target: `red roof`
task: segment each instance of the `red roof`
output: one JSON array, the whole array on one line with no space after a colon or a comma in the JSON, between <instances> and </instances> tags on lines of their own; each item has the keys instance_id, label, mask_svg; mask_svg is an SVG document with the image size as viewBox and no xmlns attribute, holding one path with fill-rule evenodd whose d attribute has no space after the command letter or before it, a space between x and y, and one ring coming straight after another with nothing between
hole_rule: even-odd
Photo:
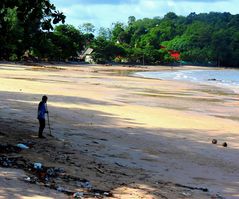
<instances>
[{"instance_id":1,"label":"red roof","mask_svg":"<svg viewBox=\"0 0 239 199\"><path fill-rule=\"evenodd\" d=\"M180 60L180 52L176 51L169 51L171 56L172 57L176 60Z\"/></svg>"},{"instance_id":2,"label":"red roof","mask_svg":"<svg viewBox=\"0 0 239 199\"><path fill-rule=\"evenodd\" d=\"M169 54L170 52L171 57L172 57L176 60L180 60L180 52L178 51L172 50L168 50ZM161 45L160 48L162 49L166 49L166 47Z\"/></svg>"}]
</instances>

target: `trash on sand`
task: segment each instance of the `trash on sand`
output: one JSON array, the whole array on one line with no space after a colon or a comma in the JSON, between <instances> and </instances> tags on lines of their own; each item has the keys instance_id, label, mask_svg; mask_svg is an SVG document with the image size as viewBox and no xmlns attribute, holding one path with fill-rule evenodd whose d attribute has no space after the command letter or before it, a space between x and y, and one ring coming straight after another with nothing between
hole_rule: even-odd
<instances>
[{"instance_id":1,"label":"trash on sand","mask_svg":"<svg viewBox=\"0 0 239 199\"><path fill-rule=\"evenodd\" d=\"M104 171L97 167L95 167L96 170L103 174L104 174Z\"/></svg>"},{"instance_id":2,"label":"trash on sand","mask_svg":"<svg viewBox=\"0 0 239 199\"><path fill-rule=\"evenodd\" d=\"M27 146L27 147L31 148L37 143L32 141L31 141L28 141L21 143Z\"/></svg>"},{"instance_id":3,"label":"trash on sand","mask_svg":"<svg viewBox=\"0 0 239 199\"><path fill-rule=\"evenodd\" d=\"M91 192L94 193L95 196L102 196L102 195L107 197L111 197L114 195L112 193L107 191L96 189L91 189Z\"/></svg>"},{"instance_id":4,"label":"trash on sand","mask_svg":"<svg viewBox=\"0 0 239 199\"><path fill-rule=\"evenodd\" d=\"M226 198L221 195L217 193L218 194L214 194L216 195L211 196L211 199L224 199Z\"/></svg>"},{"instance_id":5,"label":"trash on sand","mask_svg":"<svg viewBox=\"0 0 239 199\"><path fill-rule=\"evenodd\" d=\"M199 190L204 192L208 192L209 191L208 188L205 188L201 187L203 188L199 187L195 187L178 184L175 184L175 186L189 189L194 190Z\"/></svg>"},{"instance_id":6,"label":"trash on sand","mask_svg":"<svg viewBox=\"0 0 239 199\"><path fill-rule=\"evenodd\" d=\"M0 144L0 153L16 153L21 151L21 148L18 147L10 144Z\"/></svg>"},{"instance_id":7,"label":"trash on sand","mask_svg":"<svg viewBox=\"0 0 239 199\"><path fill-rule=\"evenodd\" d=\"M40 163L34 163L33 165L35 169L40 170L38 169L42 169L42 164Z\"/></svg>"},{"instance_id":8,"label":"trash on sand","mask_svg":"<svg viewBox=\"0 0 239 199\"><path fill-rule=\"evenodd\" d=\"M22 149L29 149L29 147L27 145L19 143L18 145L17 143L17 147L21 148Z\"/></svg>"},{"instance_id":9,"label":"trash on sand","mask_svg":"<svg viewBox=\"0 0 239 199\"><path fill-rule=\"evenodd\" d=\"M82 192L77 192L73 194L73 198L79 198L84 196L84 193Z\"/></svg>"},{"instance_id":10,"label":"trash on sand","mask_svg":"<svg viewBox=\"0 0 239 199\"><path fill-rule=\"evenodd\" d=\"M50 168L46 170L46 173L50 176L55 176L56 174L55 170L52 168Z\"/></svg>"},{"instance_id":11,"label":"trash on sand","mask_svg":"<svg viewBox=\"0 0 239 199\"><path fill-rule=\"evenodd\" d=\"M83 188L90 189L92 188L92 186L90 182L86 181L87 182L82 182L81 185Z\"/></svg>"},{"instance_id":12,"label":"trash on sand","mask_svg":"<svg viewBox=\"0 0 239 199\"><path fill-rule=\"evenodd\" d=\"M92 184L88 181L84 181L86 182L79 182L77 183L78 185L79 186L86 189L91 189L92 188Z\"/></svg>"},{"instance_id":13,"label":"trash on sand","mask_svg":"<svg viewBox=\"0 0 239 199\"><path fill-rule=\"evenodd\" d=\"M35 183L36 184L38 179L36 178L38 177L32 177L26 176L24 179L25 182L31 183Z\"/></svg>"},{"instance_id":14,"label":"trash on sand","mask_svg":"<svg viewBox=\"0 0 239 199\"><path fill-rule=\"evenodd\" d=\"M64 188L59 186L60 187L58 187L55 189L59 192L64 192L66 190Z\"/></svg>"},{"instance_id":15,"label":"trash on sand","mask_svg":"<svg viewBox=\"0 0 239 199\"><path fill-rule=\"evenodd\" d=\"M59 192L61 192L65 194L70 195L72 196L74 192L70 191L71 190L66 190L66 189L60 186L54 188Z\"/></svg>"},{"instance_id":16,"label":"trash on sand","mask_svg":"<svg viewBox=\"0 0 239 199\"><path fill-rule=\"evenodd\" d=\"M14 162L14 160L12 160L5 156L1 156L0 159L0 165L3 167L12 167Z\"/></svg>"},{"instance_id":17,"label":"trash on sand","mask_svg":"<svg viewBox=\"0 0 239 199\"><path fill-rule=\"evenodd\" d=\"M191 193L187 192L182 192L182 195L188 197L192 195Z\"/></svg>"},{"instance_id":18,"label":"trash on sand","mask_svg":"<svg viewBox=\"0 0 239 199\"><path fill-rule=\"evenodd\" d=\"M115 162L116 165L122 167L127 167L117 162Z\"/></svg>"},{"instance_id":19,"label":"trash on sand","mask_svg":"<svg viewBox=\"0 0 239 199\"><path fill-rule=\"evenodd\" d=\"M67 175L63 168L46 167L42 163L38 162L31 162L25 159L20 155L16 155L15 153L19 152L24 148L32 146L28 144L24 144L20 143L20 145L0 144L0 153L13 153L14 157L9 157L4 154L0 155L0 166L3 167L16 168L20 168L26 171L30 176L24 176L23 179L26 183L37 184L35 185L44 186L53 189L72 197L76 198L91 197L97 198L110 197L114 195L109 191L102 190L98 189L94 189L92 184L88 180L79 178L75 176ZM65 189L61 184L60 186L61 181L66 182L74 183L77 187L77 185L86 190L82 192L76 192L69 189Z\"/></svg>"},{"instance_id":20,"label":"trash on sand","mask_svg":"<svg viewBox=\"0 0 239 199\"><path fill-rule=\"evenodd\" d=\"M112 196L112 194L108 192L104 192L103 195L108 196Z\"/></svg>"},{"instance_id":21,"label":"trash on sand","mask_svg":"<svg viewBox=\"0 0 239 199\"><path fill-rule=\"evenodd\" d=\"M29 182L31 182L31 178L30 177L26 177L25 176L24 181Z\"/></svg>"},{"instance_id":22,"label":"trash on sand","mask_svg":"<svg viewBox=\"0 0 239 199\"><path fill-rule=\"evenodd\" d=\"M46 171L47 175L51 177L55 177L59 175L61 173L65 173L64 169L60 168L50 168L46 169Z\"/></svg>"}]
</instances>

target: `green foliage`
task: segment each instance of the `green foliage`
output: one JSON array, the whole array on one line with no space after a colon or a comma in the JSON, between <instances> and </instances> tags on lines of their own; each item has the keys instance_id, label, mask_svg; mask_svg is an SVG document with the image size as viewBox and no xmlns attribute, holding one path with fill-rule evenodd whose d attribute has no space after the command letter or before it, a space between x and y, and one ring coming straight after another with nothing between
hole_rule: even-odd
<instances>
[{"instance_id":1,"label":"green foliage","mask_svg":"<svg viewBox=\"0 0 239 199\"><path fill-rule=\"evenodd\" d=\"M128 24L129 26L134 24L136 22L136 18L133 16L129 16L128 19Z\"/></svg>"},{"instance_id":2,"label":"green foliage","mask_svg":"<svg viewBox=\"0 0 239 199\"><path fill-rule=\"evenodd\" d=\"M218 66L225 66L238 67L239 59L239 41L239 15L232 15L229 13L219 13L215 12L198 14L192 13L186 17L178 16L174 13L170 12L162 18L157 17L149 20L148 18L136 20L133 16L129 17L128 26L119 23L113 27L112 31L114 34L111 41L117 42L124 46L127 53L126 57L130 62L143 63L142 59L144 58L144 63L153 64L175 62L168 50L175 50L180 51L181 59L196 64L202 64L217 63ZM166 51L161 49L162 45L166 47Z\"/></svg>"},{"instance_id":3,"label":"green foliage","mask_svg":"<svg viewBox=\"0 0 239 199\"><path fill-rule=\"evenodd\" d=\"M13 0L9 1L5 0L2 0L0 4L0 40L1 44L0 58L7 59L12 59L12 57L16 57L20 58L24 53L27 50L31 48L37 48L39 34L44 32L41 30L46 30L48 31L53 29L52 24L56 24L60 22L64 22L65 18L62 12L57 11L54 5L47 0L23 0L19 1Z\"/></svg>"},{"instance_id":4,"label":"green foliage","mask_svg":"<svg viewBox=\"0 0 239 199\"><path fill-rule=\"evenodd\" d=\"M129 48L128 50L127 48L128 61L131 63L137 63L141 64L139 63L143 64L144 54L143 50L140 48Z\"/></svg>"},{"instance_id":5,"label":"green foliage","mask_svg":"<svg viewBox=\"0 0 239 199\"><path fill-rule=\"evenodd\" d=\"M115 45L115 43L111 41L109 41L102 37L99 37L94 40L94 41L91 45L91 46L94 50L93 55L92 55L95 62L98 63L104 63L111 62L117 57L126 55L125 54L124 49L119 45Z\"/></svg>"},{"instance_id":6,"label":"green foliage","mask_svg":"<svg viewBox=\"0 0 239 199\"><path fill-rule=\"evenodd\" d=\"M48 37L45 37L42 43L43 44L47 44L47 46L43 47L42 51L40 52L44 52L45 48L48 48L48 50L50 54L50 58L54 60L63 60L72 58L77 57L77 52L80 52L85 44L86 40L82 33L72 25L60 25L55 27L54 31L49 35L48 33Z\"/></svg>"},{"instance_id":7,"label":"green foliage","mask_svg":"<svg viewBox=\"0 0 239 199\"><path fill-rule=\"evenodd\" d=\"M0 34L1 32L0 39L1 44L0 51L0 55L1 57L6 59L9 57L10 60L13 61L17 60L17 54L19 54L19 49L21 49L22 40L23 34L23 29L20 25L19 21L17 17L17 8L15 7L13 8L6 8L4 11L4 16L2 20L2 26L0 29Z\"/></svg>"},{"instance_id":8,"label":"green foliage","mask_svg":"<svg viewBox=\"0 0 239 199\"><path fill-rule=\"evenodd\" d=\"M95 26L93 24L89 23L85 23L79 27L81 29L79 30L83 30L81 31L88 34L90 33L94 33L95 29Z\"/></svg>"},{"instance_id":9,"label":"green foliage","mask_svg":"<svg viewBox=\"0 0 239 199\"><path fill-rule=\"evenodd\" d=\"M108 28L104 28L102 27L99 29L98 36L105 39L106 40L110 40L112 36L112 33L110 29Z\"/></svg>"},{"instance_id":10,"label":"green foliage","mask_svg":"<svg viewBox=\"0 0 239 199\"><path fill-rule=\"evenodd\" d=\"M119 22L113 24L112 35L112 39L115 43L116 42L120 40L120 34L124 32L124 24Z\"/></svg>"},{"instance_id":11,"label":"green foliage","mask_svg":"<svg viewBox=\"0 0 239 199\"><path fill-rule=\"evenodd\" d=\"M13 60L19 60L27 50L31 56L41 59L62 60L75 58L81 52L91 46L94 50L92 56L97 63L103 63L115 61L143 64L158 64L175 62L175 59L170 55L170 50L175 50L180 52L181 61L185 61L197 64L203 64L214 63L219 66L239 67L239 15L232 15L229 13L222 13L214 12L197 14L192 13L185 17L176 15L175 13L171 12L162 17L137 19L133 16L128 17L128 23L124 24L120 22L113 23L112 28L100 28L97 37L94 36L95 26L90 23L85 23L78 29L70 25L53 25L60 22L64 23L65 19L64 14L56 10L55 6L48 0L23 0L19 1L13 0L1 0L0 5L0 59Z\"/></svg>"}]
</instances>

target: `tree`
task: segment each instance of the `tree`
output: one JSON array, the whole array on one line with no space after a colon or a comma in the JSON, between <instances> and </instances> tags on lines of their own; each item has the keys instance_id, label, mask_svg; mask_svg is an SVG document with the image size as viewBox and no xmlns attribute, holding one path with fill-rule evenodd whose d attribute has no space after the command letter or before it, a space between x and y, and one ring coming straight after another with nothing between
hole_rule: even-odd
<instances>
[{"instance_id":1,"label":"tree","mask_svg":"<svg viewBox=\"0 0 239 199\"><path fill-rule=\"evenodd\" d=\"M91 23L82 23L84 24L79 27L82 32L85 33L89 34L90 33L94 33L95 31L95 26Z\"/></svg>"},{"instance_id":2,"label":"tree","mask_svg":"<svg viewBox=\"0 0 239 199\"><path fill-rule=\"evenodd\" d=\"M124 33L124 24L119 22L113 24L112 33L112 41L117 42L119 40L119 36L123 31Z\"/></svg>"},{"instance_id":3,"label":"tree","mask_svg":"<svg viewBox=\"0 0 239 199\"><path fill-rule=\"evenodd\" d=\"M56 26L54 31L51 37L52 42L56 47L57 51L55 53L56 57L58 60L62 60L76 57L77 56L77 52L82 50L84 46L84 37L82 33L72 25L58 25L60 26Z\"/></svg>"},{"instance_id":4,"label":"tree","mask_svg":"<svg viewBox=\"0 0 239 199\"><path fill-rule=\"evenodd\" d=\"M238 67L239 65L239 31L235 31L232 36L232 40L230 46L230 47L232 50L231 65L235 67Z\"/></svg>"},{"instance_id":5,"label":"tree","mask_svg":"<svg viewBox=\"0 0 239 199\"><path fill-rule=\"evenodd\" d=\"M232 53L233 53L230 45L231 43L231 36L229 35L227 30L219 30L213 34L212 41L212 47L214 51L214 59L217 63L218 66L222 66L229 65L230 61L229 61L232 57Z\"/></svg>"},{"instance_id":6,"label":"tree","mask_svg":"<svg viewBox=\"0 0 239 199\"><path fill-rule=\"evenodd\" d=\"M13 28L9 29L10 26L17 28L19 28L19 31L15 31L20 35L16 37L18 38L21 37L21 39L14 43L17 50L17 56L23 55L25 51L31 48L38 48L33 44L37 44L37 42L31 42L37 40L39 33L43 33L43 29L44 30L48 31L53 29L53 24L56 24L60 22L64 23L65 17L62 12L57 11L54 5L49 2L49 0L23 0L19 1L15 0L7 1L9 0L2 0L0 3L0 33L1 41L7 40L10 35L14 41L12 33ZM7 48L7 46L2 46L2 50L0 56L0 57L9 58L11 53Z\"/></svg>"},{"instance_id":7,"label":"tree","mask_svg":"<svg viewBox=\"0 0 239 199\"><path fill-rule=\"evenodd\" d=\"M134 24L136 22L136 18L133 16L129 16L128 19L128 24L129 26Z\"/></svg>"},{"instance_id":8,"label":"tree","mask_svg":"<svg viewBox=\"0 0 239 199\"><path fill-rule=\"evenodd\" d=\"M19 21L17 17L17 9L16 7L14 8L7 8L5 11L5 15L2 21L0 31L1 32L0 39L0 44L1 42L0 49L0 58L9 59L13 61L17 60L19 53L20 55L21 44L22 46L23 28L19 26Z\"/></svg>"},{"instance_id":9,"label":"tree","mask_svg":"<svg viewBox=\"0 0 239 199\"><path fill-rule=\"evenodd\" d=\"M105 39L106 40L110 40L112 37L112 33L110 29L108 28L101 27L99 30L98 35L100 37Z\"/></svg>"},{"instance_id":10,"label":"tree","mask_svg":"<svg viewBox=\"0 0 239 199\"><path fill-rule=\"evenodd\" d=\"M116 57L125 55L125 52L123 48L119 45L118 45L111 41L105 40L105 38L101 37L97 37L94 41L91 46L94 50L92 55L95 62L98 63L104 63L113 61Z\"/></svg>"}]
</instances>

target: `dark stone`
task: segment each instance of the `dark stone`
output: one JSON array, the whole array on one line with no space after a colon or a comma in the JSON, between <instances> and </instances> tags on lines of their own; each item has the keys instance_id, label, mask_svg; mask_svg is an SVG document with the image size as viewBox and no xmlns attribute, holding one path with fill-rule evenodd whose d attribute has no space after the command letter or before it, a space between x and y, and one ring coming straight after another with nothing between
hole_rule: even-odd
<instances>
[{"instance_id":1,"label":"dark stone","mask_svg":"<svg viewBox=\"0 0 239 199\"><path fill-rule=\"evenodd\" d=\"M212 142L212 144L217 144L217 140L215 139L213 139Z\"/></svg>"},{"instance_id":2,"label":"dark stone","mask_svg":"<svg viewBox=\"0 0 239 199\"><path fill-rule=\"evenodd\" d=\"M223 147L227 147L227 143L225 141L222 145Z\"/></svg>"}]
</instances>

